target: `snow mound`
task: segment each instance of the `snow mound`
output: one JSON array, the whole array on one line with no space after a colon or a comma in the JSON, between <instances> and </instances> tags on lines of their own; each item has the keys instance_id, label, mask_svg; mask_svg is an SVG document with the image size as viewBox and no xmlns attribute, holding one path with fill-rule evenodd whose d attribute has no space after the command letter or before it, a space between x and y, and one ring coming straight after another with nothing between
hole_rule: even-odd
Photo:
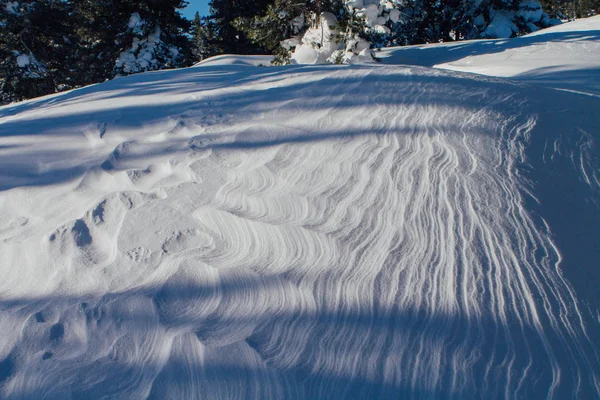
<instances>
[{"instance_id":1,"label":"snow mound","mask_svg":"<svg viewBox=\"0 0 600 400\"><path fill-rule=\"evenodd\" d=\"M600 235L600 99L499 78L414 66L397 65L252 67L261 58L226 56L207 60L194 68L142 74L0 108L0 387L0 398L242 398L247 399L456 398L596 398L600 396L598 239ZM590 43L575 33L571 41Z\"/></svg>"}]
</instances>

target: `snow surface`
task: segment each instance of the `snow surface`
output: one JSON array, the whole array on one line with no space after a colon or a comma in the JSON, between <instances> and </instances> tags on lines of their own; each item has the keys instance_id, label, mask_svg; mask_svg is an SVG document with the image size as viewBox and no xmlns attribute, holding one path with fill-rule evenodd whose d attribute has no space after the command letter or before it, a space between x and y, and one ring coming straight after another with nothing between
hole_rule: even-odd
<instances>
[{"instance_id":1,"label":"snow surface","mask_svg":"<svg viewBox=\"0 0 600 400\"><path fill-rule=\"evenodd\" d=\"M600 96L600 15L563 24L514 39L478 40L446 44L409 46L385 49L377 55L382 58L384 63L420 65L452 70L476 73L490 76L509 77L518 81L544 85L554 88L568 90Z\"/></svg>"},{"instance_id":2,"label":"snow surface","mask_svg":"<svg viewBox=\"0 0 600 400\"><path fill-rule=\"evenodd\" d=\"M222 55L209 58L198 63L194 66L209 66L213 67L220 66L244 65L249 66L271 66L274 57L267 55L233 55L230 54L226 55Z\"/></svg>"},{"instance_id":3,"label":"snow surface","mask_svg":"<svg viewBox=\"0 0 600 400\"><path fill-rule=\"evenodd\" d=\"M223 56L187 69L146 73L0 108L0 398L306 399L355 398L598 398L600 394L599 240L600 234L600 98L528 84L540 75L512 80L417 66L394 65L254 67L259 58ZM583 64L590 88L598 79L598 18L521 39L522 47L494 41L475 42L470 66L486 73L497 48L514 55L503 59L508 69L535 72L551 51L575 77ZM391 51L385 63L402 62L418 53L438 64L442 53L433 46ZM470 53L461 45L438 47L459 61ZM565 80L569 89L584 87ZM560 87L558 79L543 85ZM515 56L521 47L527 56Z\"/></svg>"}]
</instances>

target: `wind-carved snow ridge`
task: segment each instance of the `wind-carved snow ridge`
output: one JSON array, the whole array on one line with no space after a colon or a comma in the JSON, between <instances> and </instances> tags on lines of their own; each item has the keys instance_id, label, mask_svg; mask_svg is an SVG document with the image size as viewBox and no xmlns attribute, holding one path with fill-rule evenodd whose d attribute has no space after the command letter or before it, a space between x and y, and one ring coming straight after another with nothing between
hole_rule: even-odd
<instances>
[{"instance_id":1,"label":"wind-carved snow ridge","mask_svg":"<svg viewBox=\"0 0 600 400\"><path fill-rule=\"evenodd\" d=\"M105 126L102 140L115 140L79 180L54 184L57 188L17 188L1 193L1 207L23 217L8 221L8 211L0 212L2 293L0 323L7 333L0 341L2 398L65 397L309 399L400 398L592 398L600 395L600 362L596 345L599 329L593 296L565 277L574 270L572 247L558 232L562 229L549 211L548 197L563 195L545 182L575 175L586 206L597 210L599 161L592 112L597 100L511 84L501 80L427 69L392 66L269 69L235 65L206 66L173 73L173 78L205 72L206 89L190 102L183 94L165 98L183 123L162 123L163 134L150 127L117 140L118 125ZM578 137L571 136L551 113L565 104L580 108ZM25 194L78 205L73 211L22 205ZM148 138L157 136L173 151L162 154ZM124 109L122 119L134 118L137 111ZM536 103L551 93L556 102ZM576 268L592 270L591 259Z\"/></svg>"}]
</instances>

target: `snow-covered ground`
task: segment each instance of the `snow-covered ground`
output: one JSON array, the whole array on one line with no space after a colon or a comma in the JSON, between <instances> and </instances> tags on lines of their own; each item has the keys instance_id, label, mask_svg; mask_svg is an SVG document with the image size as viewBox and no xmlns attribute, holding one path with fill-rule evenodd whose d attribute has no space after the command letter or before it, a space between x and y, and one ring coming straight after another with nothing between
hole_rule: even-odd
<instances>
[{"instance_id":1,"label":"snow-covered ground","mask_svg":"<svg viewBox=\"0 0 600 400\"><path fill-rule=\"evenodd\" d=\"M519 38L511 39L479 40L445 44L410 46L385 49L379 54L384 63L417 65L503 77L508 77L523 82L545 85L549 87L600 96L600 15L545 29Z\"/></svg>"},{"instance_id":2,"label":"snow-covered ground","mask_svg":"<svg viewBox=\"0 0 600 400\"><path fill-rule=\"evenodd\" d=\"M395 50L383 65L260 67L261 58L222 57L188 69L147 73L0 108L0 398L173 398L267 399L392 398L597 398L600 394L600 270L600 101L598 97L600 21L597 17L558 27L561 38L541 34L509 42L489 42ZM530 74L528 78L507 79L400 64L417 63L415 54L431 54L436 66L446 53L445 64L494 75ZM542 80L548 55L554 53L565 79ZM588 82L569 83L568 71ZM506 74L488 68L506 62ZM469 45L477 52L464 59ZM531 47L519 54L519 42Z\"/></svg>"}]
</instances>

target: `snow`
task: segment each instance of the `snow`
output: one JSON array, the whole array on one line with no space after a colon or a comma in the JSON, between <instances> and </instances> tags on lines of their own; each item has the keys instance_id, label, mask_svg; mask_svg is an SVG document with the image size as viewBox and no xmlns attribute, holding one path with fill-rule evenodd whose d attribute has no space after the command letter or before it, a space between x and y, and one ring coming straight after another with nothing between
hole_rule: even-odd
<instances>
[{"instance_id":1,"label":"snow","mask_svg":"<svg viewBox=\"0 0 600 400\"><path fill-rule=\"evenodd\" d=\"M351 66L307 65L256 67L269 57L224 55L185 69L140 74L0 108L0 373L0 398L242 398L246 399L427 398L598 398L600 394L598 239L600 235L600 101L598 97L600 18L589 18L509 41L494 40L389 50L383 63ZM560 74L549 78L542 67L549 62L561 63Z\"/></svg>"},{"instance_id":2,"label":"snow","mask_svg":"<svg viewBox=\"0 0 600 400\"><path fill-rule=\"evenodd\" d=\"M213 67L220 66L242 65L247 66L270 66L274 56L264 55L221 55L219 56L211 57L196 64L196 66L209 66Z\"/></svg>"},{"instance_id":3,"label":"snow","mask_svg":"<svg viewBox=\"0 0 600 400\"><path fill-rule=\"evenodd\" d=\"M157 25L150 35L142 39L134 38L132 45L128 50L121 52L117 61L116 62L116 69L122 69L126 73L132 73L155 69L158 67L158 61L155 57L161 42L161 29ZM170 54L175 56L179 53L176 48L172 47L170 49Z\"/></svg>"},{"instance_id":4,"label":"snow","mask_svg":"<svg viewBox=\"0 0 600 400\"><path fill-rule=\"evenodd\" d=\"M374 61L371 52L369 42L361 38L355 38L347 41L346 50L338 50L337 52L333 53L329 60L333 62L340 57L342 64L358 64L373 63Z\"/></svg>"},{"instance_id":5,"label":"snow","mask_svg":"<svg viewBox=\"0 0 600 400\"><path fill-rule=\"evenodd\" d=\"M389 48L378 54L384 63L399 64L412 64L450 70L468 72L497 77L508 77L521 82L544 85L549 87L600 96L600 29L600 15L559 25L532 33L528 35L508 40L479 40L437 45L424 45Z\"/></svg>"},{"instance_id":6,"label":"snow","mask_svg":"<svg viewBox=\"0 0 600 400\"><path fill-rule=\"evenodd\" d=\"M394 4L388 1L378 0L355 0L351 1L347 1L346 5L351 11L355 11L357 15L364 18L367 26L371 28L376 32L382 34L389 34L390 32L388 27L384 26L390 19L394 22L399 22L401 14L399 10L395 8Z\"/></svg>"},{"instance_id":7,"label":"snow","mask_svg":"<svg viewBox=\"0 0 600 400\"><path fill-rule=\"evenodd\" d=\"M368 26L373 26L377 24L377 20L379 16L380 13L379 8L377 4L370 4L361 10L358 14L363 16L366 18L366 22Z\"/></svg>"},{"instance_id":8,"label":"snow","mask_svg":"<svg viewBox=\"0 0 600 400\"><path fill-rule=\"evenodd\" d=\"M380 34L390 34L391 32L391 31L387 26L381 25L375 25L373 29L376 32Z\"/></svg>"},{"instance_id":9,"label":"snow","mask_svg":"<svg viewBox=\"0 0 600 400\"><path fill-rule=\"evenodd\" d=\"M18 15L20 12L19 10L20 6L19 2L15 1L14 2L8 1L5 5L4 7L7 13Z\"/></svg>"},{"instance_id":10,"label":"snow","mask_svg":"<svg viewBox=\"0 0 600 400\"><path fill-rule=\"evenodd\" d=\"M494 13L492 21L488 26L485 32L485 36L492 38L509 38L516 34L518 30L517 26L513 23L514 13L511 11L498 11Z\"/></svg>"},{"instance_id":11,"label":"snow","mask_svg":"<svg viewBox=\"0 0 600 400\"><path fill-rule=\"evenodd\" d=\"M344 41L339 41L339 33L336 29L337 23L336 17L330 13L323 13L317 25L308 29L303 35L288 39L281 42L281 46L288 50L292 50L290 59L292 64L350 64L373 63L374 61L370 47L370 43L363 38L355 37L346 37ZM383 33L389 33L389 28L378 25L374 29Z\"/></svg>"},{"instance_id":12,"label":"snow","mask_svg":"<svg viewBox=\"0 0 600 400\"><path fill-rule=\"evenodd\" d=\"M363 0L347 0L346 2L346 6L350 7L350 9L360 9L364 8L364 4Z\"/></svg>"},{"instance_id":13,"label":"snow","mask_svg":"<svg viewBox=\"0 0 600 400\"><path fill-rule=\"evenodd\" d=\"M20 68L25 68L31 64L31 60L29 56L25 54L19 54L16 59L17 63Z\"/></svg>"},{"instance_id":14,"label":"snow","mask_svg":"<svg viewBox=\"0 0 600 400\"><path fill-rule=\"evenodd\" d=\"M305 24L305 17L303 13L291 20L292 31L294 34L298 34L304 28Z\"/></svg>"},{"instance_id":15,"label":"snow","mask_svg":"<svg viewBox=\"0 0 600 400\"><path fill-rule=\"evenodd\" d=\"M396 23L401 20L400 19L401 14L399 10L397 9L391 9L389 13L389 18L392 22Z\"/></svg>"},{"instance_id":16,"label":"snow","mask_svg":"<svg viewBox=\"0 0 600 400\"><path fill-rule=\"evenodd\" d=\"M132 14L128 23L128 27L133 30L140 27L144 25L145 22L141 17L139 13L136 12Z\"/></svg>"},{"instance_id":17,"label":"snow","mask_svg":"<svg viewBox=\"0 0 600 400\"><path fill-rule=\"evenodd\" d=\"M484 27L486 23L485 18L484 16L480 14L475 18L473 22L476 26L480 28Z\"/></svg>"},{"instance_id":18,"label":"snow","mask_svg":"<svg viewBox=\"0 0 600 400\"><path fill-rule=\"evenodd\" d=\"M301 43L297 45L291 56L292 63L299 64L321 64L326 63L331 56L339 47L336 38L337 32L335 28L338 19L332 14L327 12L322 14L318 22L318 26L309 28L302 37Z\"/></svg>"},{"instance_id":19,"label":"snow","mask_svg":"<svg viewBox=\"0 0 600 400\"><path fill-rule=\"evenodd\" d=\"M531 22L535 23L540 21L544 15L542 8L539 2L531 0L521 2L519 6L516 16L522 19L527 22Z\"/></svg>"}]
</instances>

